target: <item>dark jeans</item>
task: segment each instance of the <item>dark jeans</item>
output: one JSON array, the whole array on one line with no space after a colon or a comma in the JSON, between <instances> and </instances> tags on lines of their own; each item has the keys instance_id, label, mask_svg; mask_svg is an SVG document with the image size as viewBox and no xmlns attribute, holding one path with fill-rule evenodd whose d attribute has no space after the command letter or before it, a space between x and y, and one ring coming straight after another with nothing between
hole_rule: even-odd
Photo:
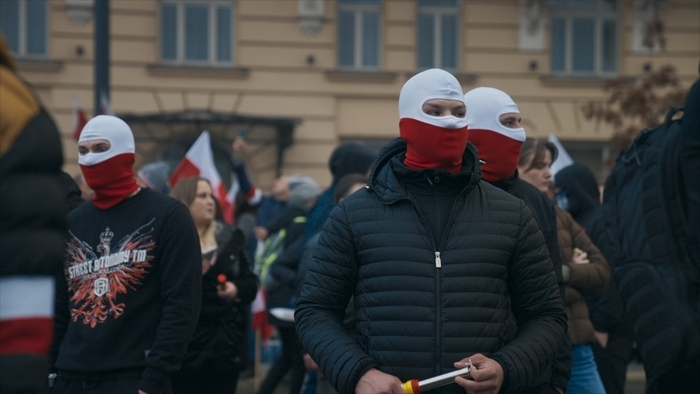
<instances>
[{"instance_id":1,"label":"dark jeans","mask_svg":"<svg viewBox=\"0 0 700 394\"><path fill-rule=\"evenodd\" d=\"M61 378L60 373L56 380L54 387L50 390L50 394L138 394L137 384L141 378L130 377L99 381L89 381L73 380L65 378ZM168 384L160 394L172 394L171 386ZM158 394L160 393L147 393L150 394Z\"/></svg>"},{"instance_id":2,"label":"dark jeans","mask_svg":"<svg viewBox=\"0 0 700 394\"><path fill-rule=\"evenodd\" d=\"M208 369L202 369L200 370L184 370L177 373L172 377L173 389L173 394L235 394L238 380L239 372L237 368L225 373Z\"/></svg>"},{"instance_id":3,"label":"dark jeans","mask_svg":"<svg viewBox=\"0 0 700 394\"><path fill-rule=\"evenodd\" d=\"M289 394L299 394L303 385L306 370L303 361L303 350L294 328L289 329L285 328L278 328L282 343L282 352L280 356L274 363L264 380L259 390L258 394L271 394L287 372L291 369L290 385L289 390Z\"/></svg>"},{"instance_id":4,"label":"dark jeans","mask_svg":"<svg viewBox=\"0 0 700 394\"><path fill-rule=\"evenodd\" d=\"M610 333L607 346L603 348L596 342L592 344L592 347L599 373L607 394L624 394L624 390L626 379L627 367L629 363L634 341L632 338L624 336L618 334Z\"/></svg>"}]
</instances>

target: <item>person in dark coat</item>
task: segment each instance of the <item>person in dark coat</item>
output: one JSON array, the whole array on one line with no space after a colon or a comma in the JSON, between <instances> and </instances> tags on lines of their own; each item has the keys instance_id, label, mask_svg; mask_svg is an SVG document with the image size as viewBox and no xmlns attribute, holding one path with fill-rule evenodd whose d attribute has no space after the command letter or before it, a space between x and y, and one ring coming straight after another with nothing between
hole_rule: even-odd
<instances>
[{"instance_id":1,"label":"person in dark coat","mask_svg":"<svg viewBox=\"0 0 700 394\"><path fill-rule=\"evenodd\" d=\"M588 297L587 302L597 341L591 344L598 369L607 394L623 394L627 369L634 341L631 322L625 315L624 305L615 281L611 280L605 290L600 295ZM615 266L615 259L605 226L600 199L600 192L594 175L590 169L583 164L575 163L557 172L555 185L559 191L557 195L559 201L565 201L566 209L571 215L585 230L590 239L601 251L613 271Z\"/></svg>"},{"instance_id":2,"label":"person in dark coat","mask_svg":"<svg viewBox=\"0 0 700 394\"><path fill-rule=\"evenodd\" d=\"M509 95L500 90L488 87L481 87L472 90L465 94L465 102L467 106L467 119L469 126L469 139L477 148L482 170L482 178L486 181L514 196L523 200L533 214L544 236L559 286L560 294L564 300L566 285L562 276L562 265L559 250L554 203L536 188L518 177L517 167L522 145L526 138L525 130L520 123L521 119L520 112L516 104ZM568 342L560 350L552 367L551 379L543 376L543 383L532 389L530 393L564 392L571 373L571 348Z\"/></svg>"},{"instance_id":3,"label":"person in dark coat","mask_svg":"<svg viewBox=\"0 0 700 394\"><path fill-rule=\"evenodd\" d=\"M61 170L63 159L60 134L55 124L30 87L17 75L14 60L1 34L0 36L0 311L0 393L42 393L46 391L49 366L47 355L52 336L55 277L60 277L66 229L66 214L72 200L65 177Z\"/></svg>"},{"instance_id":4,"label":"person in dark coat","mask_svg":"<svg viewBox=\"0 0 700 394\"><path fill-rule=\"evenodd\" d=\"M183 179L171 190L171 195L188 206L200 234L200 242L203 252L202 303L198 322L192 339L187 348L181 369L172 376L173 392L177 394L213 393L230 394L235 393L240 369L245 363L246 351L244 337L247 333L247 309L257 293L258 283L257 277L252 273L245 251L245 240L241 231L224 223L214 221L214 199L209 182L202 178L193 177ZM225 279L223 284L219 280L219 276ZM211 249L211 256L204 253Z\"/></svg>"},{"instance_id":5,"label":"person in dark coat","mask_svg":"<svg viewBox=\"0 0 700 394\"><path fill-rule=\"evenodd\" d=\"M289 389L289 394L299 394L302 388L306 371L303 360L304 353L298 338L293 321L287 321L269 312L275 308L290 309L294 307L295 298L295 275L284 275L288 269L296 270L298 266L298 256L303 243L303 237L306 217L318 194L318 186L314 180L304 174L294 174L289 177L289 198L285 209L277 220L279 224L271 228L271 236L280 231L284 231L284 251L267 268L267 275L271 280L265 279L265 273L261 276L266 287L266 300L268 312L268 320L270 324L275 325L282 341L282 352L279 358L275 360L272 366L262 383L258 394L272 394L287 372L291 370Z\"/></svg>"},{"instance_id":6,"label":"person in dark coat","mask_svg":"<svg viewBox=\"0 0 700 394\"><path fill-rule=\"evenodd\" d=\"M367 174L376 156L375 152L363 144L355 142L349 142L340 145L333 151L329 160L329 168L333 177L332 184L318 196L314 205L309 213L304 235L304 239L307 240L321 230L331 211L335 206L334 195L336 183L346 175L354 173Z\"/></svg>"},{"instance_id":7,"label":"person in dark coat","mask_svg":"<svg viewBox=\"0 0 700 394\"><path fill-rule=\"evenodd\" d=\"M522 201L482 181L474 147L467 144L466 110L461 86L453 74L433 68L415 75L405 84L399 97L400 136L384 146L373 166L368 187L353 194L334 208L322 231L313 264L309 268L295 314L298 333L304 347L339 393L402 392L402 381L425 379L473 364L471 380L460 378L437 391L447 394L467 391L517 393L536 383L564 341L566 318L546 244L538 225ZM357 337L351 336L343 326L346 306L353 295L357 321ZM508 317L512 310L517 323L518 334L508 343Z\"/></svg>"}]
</instances>

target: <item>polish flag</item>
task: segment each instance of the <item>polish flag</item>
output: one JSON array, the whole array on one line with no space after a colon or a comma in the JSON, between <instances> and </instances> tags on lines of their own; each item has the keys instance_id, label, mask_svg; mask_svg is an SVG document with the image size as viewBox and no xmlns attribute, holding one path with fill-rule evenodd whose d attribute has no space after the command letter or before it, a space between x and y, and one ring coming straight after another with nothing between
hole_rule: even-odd
<instances>
[{"instance_id":1,"label":"polish flag","mask_svg":"<svg viewBox=\"0 0 700 394\"><path fill-rule=\"evenodd\" d=\"M262 340L267 340L272 334L274 330L274 326L268 324L267 315L266 298L264 290L260 287L251 306L251 311L253 318L252 323L252 327L256 334L259 334Z\"/></svg>"},{"instance_id":2,"label":"polish flag","mask_svg":"<svg viewBox=\"0 0 700 394\"><path fill-rule=\"evenodd\" d=\"M224 219L227 223L233 223L234 200L229 196L229 192L223 182L215 166L210 140L210 135L207 131L203 131L182 160L173 172L169 179L169 184L172 189L178 182L185 178L192 177L201 177L207 179L210 183L212 187L213 193L219 202L223 211Z\"/></svg>"},{"instance_id":3,"label":"polish flag","mask_svg":"<svg viewBox=\"0 0 700 394\"><path fill-rule=\"evenodd\" d=\"M88 121L87 116L77 96L73 93L73 139L77 142L84 127Z\"/></svg>"},{"instance_id":4,"label":"polish flag","mask_svg":"<svg viewBox=\"0 0 700 394\"><path fill-rule=\"evenodd\" d=\"M109 115L114 116L115 114L111 107L110 102L107 96L103 90L100 95L100 113L103 115Z\"/></svg>"}]
</instances>

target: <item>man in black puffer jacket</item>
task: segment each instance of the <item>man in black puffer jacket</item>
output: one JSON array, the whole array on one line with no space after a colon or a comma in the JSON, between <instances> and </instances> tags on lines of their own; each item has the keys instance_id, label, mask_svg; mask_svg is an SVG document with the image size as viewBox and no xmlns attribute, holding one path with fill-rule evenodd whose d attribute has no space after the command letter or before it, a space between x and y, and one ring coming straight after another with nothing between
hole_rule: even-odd
<instances>
[{"instance_id":1,"label":"man in black puffer jacket","mask_svg":"<svg viewBox=\"0 0 700 394\"><path fill-rule=\"evenodd\" d=\"M465 389L487 393L520 392L529 388L552 362L565 337L566 318L545 240L525 203L482 181L474 147L467 144L466 110L461 88L455 77L442 70L432 69L413 76L403 87L399 100L401 138L386 145L373 165L368 187L350 196L335 208L325 225L296 310L297 330L304 346L336 389L342 393L402 392L401 381L423 379L465 367L469 358L473 363L472 380L458 379L435 392L464 393ZM357 320L358 339L351 338L342 326L345 307L353 294ZM518 325L517 336L508 342L507 319L512 310Z\"/></svg>"}]
</instances>

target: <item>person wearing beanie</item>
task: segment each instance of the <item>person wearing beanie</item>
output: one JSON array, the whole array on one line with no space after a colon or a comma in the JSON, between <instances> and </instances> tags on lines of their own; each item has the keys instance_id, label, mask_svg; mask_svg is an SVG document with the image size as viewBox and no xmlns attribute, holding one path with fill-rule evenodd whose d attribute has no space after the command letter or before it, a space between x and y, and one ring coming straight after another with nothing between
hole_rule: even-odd
<instances>
[{"instance_id":1,"label":"person wearing beanie","mask_svg":"<svg viewBox=\"0 0 700 394\"><path fill-rule=\"evenodd\" d=\"M71 197L71 177L61 171L63 155L60 133L53 120L31 88L18 76L13 57L1 33L0 36L0 312L0 393L44 393L47 387L48 363L47 356L52 336L55 277L60 275L65 242L66 222L65 217Z\"/></svg>"},{"instance_id":2,"label":"person wearing beanie","mask_svg":"<svg viewBox=\"0 0 700 394\"><path fill-rule=\"evenodd\" d=\"M165 194L169 194L170 190L167 183L171 171L169 165L164 162L160 161L158 162L154 162L144 165L137 173L137 181L141 187L149 188Z\"/></svg>"},{"instance_id":3,"label":"person wearing beanie","mask_svg":"<svg viewBox=\"0 0 700 394\"><path fill-rule=\"evenodd\" d=\"M272 228L266 246L270 243L275 244L281 238L284 246L270 262L266 256L263 263L256 261L257 268L261 268L261 281L266 291L266 304L268 311L268 322L276 326L282 342L282 351L280 357L276 359L261 385L258 394L271 394L290 370L289 394L299 394L302 388L306 371L303 359L304 352L299 341L293 322L283 320L270 313L272 309L293 307L295 296L296 277L306 221L306 217L319 192L318 184L306 174L292 174L288 180L289 196L286 207L278 217L278 224Z\"/></svg>"},{"instance_id":4,"label":"person wearing beanie","mask_svg":"<svg viewBox=\"0 0 700 394\"><path fill-rule=\"evenodd\" d=\"M518 177L517 169L522 145L526 137L524 128L520 125L521 119L520 112L516 104L509 95L502 91L491 87L479 87L467 92L464 97L468 110L466 118L469 126L469 140L477 149L482 171L482 178L486 181L506 192L524 201L533 214L544 236L558 283L561 296L564 300L566 285L562 276L562 264L559 251L554 203L532 185ZM560 350L554 363L542 377L541 384L531 389L530 393L559 391L564 392L571 373L571 346L567 342Z\"/></svg>"},{"instance_id":5,"label":"person wearing beanie","mask_svg":"<svg viewBox=\"0 0 700 394\"><path fill-rule=\"evenodd\" d=\"M368 186L347 197L334 208L321 233L314 260L308 270L295 313L297 332L306 351L339 393L402 392L402 382L425 379L472 365L472 379L457 378L439 390L445 394L472 392L495 393L521 393L538 382L544 369L552 362L565 337L566 318L544 239L528 208L520 200L483 181L474 146L468 143L467 110L460 84L452 74L436 68L416 74L404 84L399 95L399 136L382 148L371 169ZM356 313L356 335L350 335L342 322L351 296ZM508 331L511 312L517 324L517 333L511 336Z\"/></svg>"},{"instance_id":6,"label":"person wearing beanie","mask_svg":"<svg viewBox=\"0 0 700 394\"><path fill-rule=\"evenodd\" d=\"M354 173L367 175L376 156L376 154L373 150L361 143L355 142L349 142L339 145L332 153L329 160L329 168L333 178L331 186L329 187L319 195L309 214L304 237L306 241L321 230L331 211L335 205L334 197L335 187L338 181L346 175Z\"/></svg>"},{"instance_id":7,"label":"person wearing beanie","mask_svg":"<svg viewBox=\"0 0 700 394\"><path fill-rule=\"evenodd\" d=\"M63 267L64 280L57 282L54 339L51 351L51 365L56 377L52 393L74 393L89 387L100 393L132 392L137 388L140 393L171 393L170 376L179 369L188 343L196 327L201 301L201 251L198 234L188 208L178 201L157 191L139 187L134 177L135 145L132 131L125 122L115 116L101 115L90 120L83 129L78 143L79 163L86 182L95 193L92 200L81 205L68 214L68 236Z\"/></svg>"}]
</instances>

